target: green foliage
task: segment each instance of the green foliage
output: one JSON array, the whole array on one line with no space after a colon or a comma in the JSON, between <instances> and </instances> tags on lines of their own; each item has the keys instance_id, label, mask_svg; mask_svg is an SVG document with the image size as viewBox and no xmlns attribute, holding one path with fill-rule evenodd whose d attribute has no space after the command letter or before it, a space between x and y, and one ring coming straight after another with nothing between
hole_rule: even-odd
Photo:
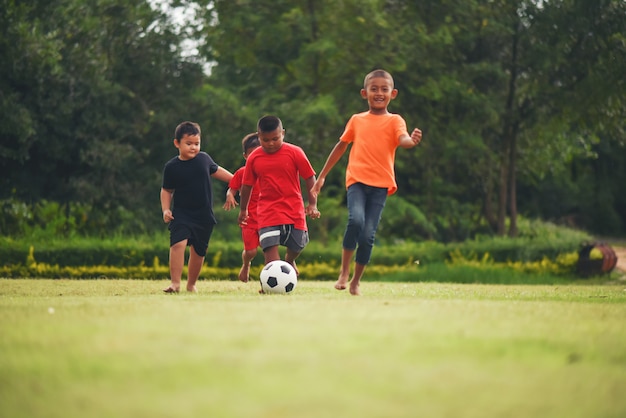
<instances>
[{"instance_id":1,"label":"green foliage","mask_svg":"<svg viewBox=\"0 0 626 418\"><path fill-rule=\"evenodd\" d=\"M240 138L254 130L256 120L265 113L277 113L286 124L287 140L302 146L318 171L352 114L368 109L359 94L365 73L380 66L392 72L399 93L388 109L405 117L409 129L420 127L425 140L417 149L397 151L398 200L388 202L379 240L432 239L448 242L469 240L478 234L496 234L513 209L506 197L514 194L519 215L579 226L596 233L619 236L626 232L625 151L626 44L623 23L626 17L626 3L619 0L563 2L494 1L488 2L395 1L191 0L161 2L189 13L181 25L147 0L56 0L38 3L3 1L0 6L0 185L1 210L17 222L0 221L2 234L51 234L106 235L155 233L163 228L157 199L163 164L177 153L170 142L174 127L184 119L197 120L203 128L203 147L219 164L232 171L241 166ZM330 206L343 201L345 158L330 175L319 204L332 216L312 227L318 237L329 242L341 234L341 209ZM235 241L237 226L230 224L216 233ZM65 215L34 213L39 200L45 210L65 211ZM38 224L28 217L53 217L49 225ZM217 207L223 195L222 185L216 185Z\"/></svg>"},{"instance_id":2,"label":"green foliage","mask_svg":"<svg viewBox=\"0 0 626 418\"><path fill-rule=\"evenodd\" d=\"M376 246L367 273L368 277L386 280L482 282L476 277L484 277L480 280L507 280L511 283L538 281L544 283L574 277L578 251L583 243L591 239L586 233L537 222L521 222L522 237L514 239L501 237L493 238L484 236L463 242L447 243L432 241L398 241L394 243ZM0 277L117 278L161 279L169 276L168 260L169 240L165 232L158 235L129 238L101 239L74 237L70 239L17 240L6 236L0 240ZM341 254L341 240L313 240L298 259L302 279L336 280ZM202 278L235 280L241 263L241 242L238 236L233 242L214 239L210 243ZM264 262L260 251L252 264L251 277L257 277ZM443 264L449 267L447 275L432 272L442 272ZM493 277L479 275L482 270L493 273Z\"/></svg>"}]
</instances>

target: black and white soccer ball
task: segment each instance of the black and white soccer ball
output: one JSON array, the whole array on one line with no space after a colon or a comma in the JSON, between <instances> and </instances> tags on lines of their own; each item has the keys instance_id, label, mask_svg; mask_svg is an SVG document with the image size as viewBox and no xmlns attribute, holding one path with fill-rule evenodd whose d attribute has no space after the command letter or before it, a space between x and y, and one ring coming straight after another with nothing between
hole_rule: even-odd
<instances>
[{"instance_id":1,"label":"black and white soccer ball","mask_svg":"<svg viewBox=\"0 0 626 418\"><path fill-rule=\"evenodd\" d=\"M297 277L295 269L287 262L281 260L277 260L268 263L260 272L260 281L262 290L266 293L289 293L293 291L297 284Z\"/></svg>"}]
</instances>

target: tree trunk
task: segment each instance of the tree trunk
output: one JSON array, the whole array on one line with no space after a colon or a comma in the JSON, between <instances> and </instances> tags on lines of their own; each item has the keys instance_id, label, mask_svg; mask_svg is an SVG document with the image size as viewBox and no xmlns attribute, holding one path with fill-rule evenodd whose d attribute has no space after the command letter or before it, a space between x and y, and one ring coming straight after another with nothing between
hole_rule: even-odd
<instances>
[{"instance_id":1,"label":"tree trunk","mask_svg":"<svg viewBox=\"0 0 626 418\"><path fill-rule=\"evenodd\" d=\"M494 198L494 183L491 178L488 178L484 187L483 206L483 215L487 223L491 229L493 231L497 230L498 222L497 216L494 210L493 200Z\"/></svg>"},{"instance_id":2,"label":"tree trunk","mask_svg":"<svg viewBox=\"0 0 626 418\"><path fill-rule=\"evenodd\" d=\"M518 233L517 226L517 211L516 188L516 133L513 129L511 140L510 140L511 143L509 151L509 208L510 222L508 234L509 237L517 237Z\"/></svg>"},{"instance_id":3,"label":"tree trunk","mask_svg":"<svg viewBox=\"0 0 626 418\"><path fill-rule=\"evenodd\" d=\"M506 220L507 186L508 181L507 158L508 153L506 151L506 139L503 137L503 149L501 155L499 182L498 210L497 231L497 236L504 236L506 227L505 224Z\"/></svg>"},{"instance_id":4,"label":"tree trunk","mask_svg":"<svg viewBox=\"0 0 626 418\"><path fill-rule=\"evenodd\" d=\"M517 222L516 187L516 170L517 134L515 110L516 85L518 70L517 65L519 36L518 36L520 28L519 22L515 20L512 39L510 63L510 73L508 95L505 107L506 112L505 115L504 140L508 148L506 154L508 173L507 179L509 184L508 190L509 194L509 210L510 222L508 234L511 238L517 236ZM501 234L504 235L504 229Z\"/></svg>"}]
</instances>

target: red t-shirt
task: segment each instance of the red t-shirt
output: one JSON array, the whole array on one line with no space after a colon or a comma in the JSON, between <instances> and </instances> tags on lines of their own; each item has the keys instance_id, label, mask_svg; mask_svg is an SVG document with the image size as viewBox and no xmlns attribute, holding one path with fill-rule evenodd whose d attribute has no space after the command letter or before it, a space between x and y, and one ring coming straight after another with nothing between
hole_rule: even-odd
<instances>
[{"instance_id":1,"label":"red t-shirt","mask_svg":"<svg viewBox=\"0 0 626 418\"><path fill-rule=\"evenodd\" d=\"M298 146L284 142L280 149L272 154L268 154L260 147L251 153L246 163L243 181L243 185L254 186L253 190L258 188L259 196L257 207L257 220L259 229L271 226L293 224L296 229L307 230L304 205L299 178L308 179L316 174L303 150Z\"/></svg>"},{"instance_id":2,"label":"red t-shirt","mask_svg":"<svg viewBox=\"0 0 626 418\"><path fill-rule=\"evenodd\" d=\"M257 216L257 205L259 196L259 192L257 187L252 187L251 193L248 204L248 213L247 226L254 229L258 229ZM245 170L245 165L236 171L233 176L228 185L229 189L240 191L242 184L244 174Z\"/></svg>"}]
</instances>

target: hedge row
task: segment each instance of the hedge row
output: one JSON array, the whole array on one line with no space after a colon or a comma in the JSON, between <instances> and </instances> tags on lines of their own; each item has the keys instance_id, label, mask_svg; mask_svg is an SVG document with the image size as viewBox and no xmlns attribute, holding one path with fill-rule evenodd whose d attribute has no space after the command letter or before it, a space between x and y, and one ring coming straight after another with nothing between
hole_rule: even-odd
<instances>
[{"instance_id":1,"label":"hedge row","mask_svg":"<svg viewBox=\"0 0 626 418\"><path fill-rule=\"evenodd\" d=\"M142 240L107 240L85 239L53 242L42 244L14 241L7 238L0 240L0 265L26 265L34 262L63 267L102 266L130 267L139 266L167 265L169 252L168 242L162 239ZM558 237L544 238L493 238L446 244L435 242L403 242L392 245L378 246L373 251L372 264L385 266L408 265L415 261L430 262L443 262L451 259L454 254L469 258L482 258L486 253L494 262L531 262L545 259L556 260L559 255L578 251L584 243L579 239ZM241 265L241 241L235 242L211 242L206 260L207 266L219 268L235 268ZM317 242L311 242L300 256L299 261L306 263L328 263L334 265L339 263L341 251L341 242L330 245L323 245ZM263 263L260 251L253 264Z\"/></svg>"}]
</instances>

